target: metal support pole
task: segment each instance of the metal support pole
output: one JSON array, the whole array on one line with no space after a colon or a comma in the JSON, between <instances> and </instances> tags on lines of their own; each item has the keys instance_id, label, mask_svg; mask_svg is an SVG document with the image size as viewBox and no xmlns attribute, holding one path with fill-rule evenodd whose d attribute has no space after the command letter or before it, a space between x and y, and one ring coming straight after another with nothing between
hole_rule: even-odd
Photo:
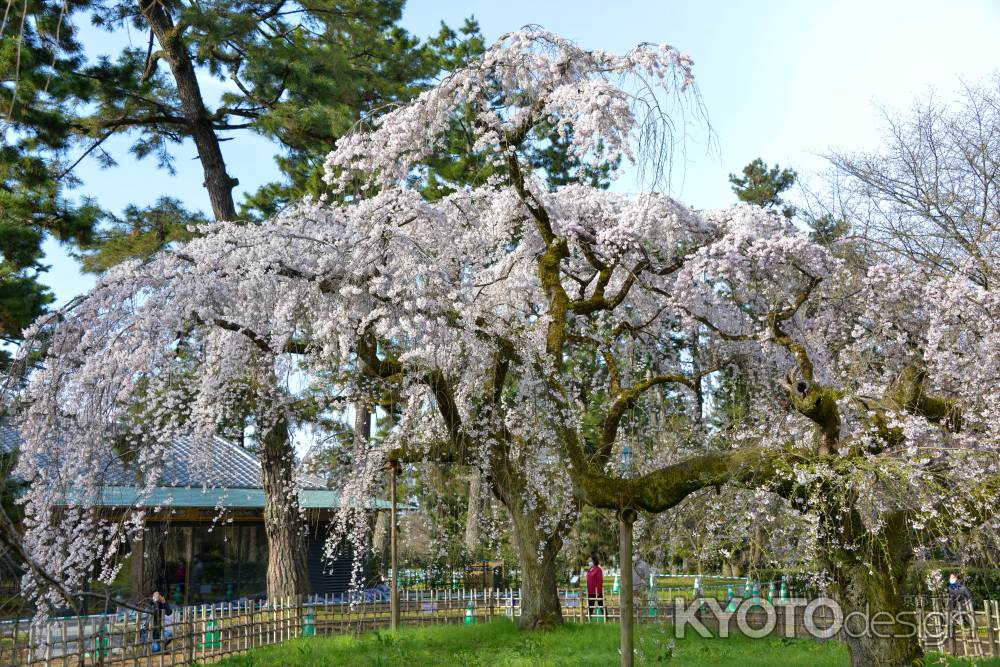
<instances>
[{"instance_id":1,"label":"metal support pole","mask_svg":"<svg viewBox=\"0 0 1000 667\"><path fill-rule=\"evenodd\" d=\"M390 519L391 526L390 531L391 572L390 593L390 625L392 632L397 632L400 624L400 616L398 582L398 541L397 518L397 481L400 465L398 461L389 461L391 473L390 498L391 502Z\"/></svg>"},{"instance_id":2,"label":"metal support pole","mask_svg":"<svg viewBox=\"0 0 1000 667\"><path fill-rule=\"evenodd\" d=\"M621 658L621 667L633 667L634 661L633 649L634 645L633 621L634 617L633 584L633 525L637 517L637 512L629 507L618 511L620 542L620 598L621 632L620 646Z\"/></svg>"},{"instance_id":3,"label":"metal support pole","mask_svg":"<svg viewBox=\"0 0 1000 667\"><path fill-rule=\"evenodd\" d=\"M192 575L192 569L194 554L194 541L195 537L194 530L194 526L191 526L186 529L186 556L185 577L183 582L184 588L184 605L190 605L193 601L193 596L191 591Z\"/></svg>"}]
</instances>

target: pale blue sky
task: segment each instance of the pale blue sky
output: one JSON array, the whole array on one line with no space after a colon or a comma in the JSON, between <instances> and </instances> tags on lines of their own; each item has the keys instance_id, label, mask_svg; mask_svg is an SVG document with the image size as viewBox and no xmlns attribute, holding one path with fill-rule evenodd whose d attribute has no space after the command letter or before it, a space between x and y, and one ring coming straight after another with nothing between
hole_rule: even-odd
<instances>
[{"instance_id":1,"label":"pale blue sky","mask_svg":"<svg viewBox=\"0 0 1000 667\"><path fill-rule=\"evenodd\" d=\"M457 2L409 0L402 25L420 37L435 33L441 19L457 27L465 16L475 15L489 40L527 24L537 24L588 46L623 52L640 41L666 42L694 57L696 77L719 148L706 154L703 129L691 131L686 158L678 162L671 195L697 207L723 206L734 201L726 177L756 157L796 168L804 174L824 168L821 154L831 148L868 148L877 145L881 120L876 104L903 109L932 86L947 100L962 80L977 81L1000 69L996 39L1000 32L1000 3L993 0L909 1L685 0L597 2L589 1L498 0ZM121 161L120 167L101 171L93 161L82 164L79 173L85 184L76 192L96 196L102 206L118 212L129 202L147 204L165 193L182 199L191 209L209 207L194 149L189 143L178 150L176 177L157 170L152 162L138 163L124 158L124 140L108 145ZM240 179L237 198L277 176L270 143L244 134L222 145L230 172ZM52 270L46 277L61 302L89 288L94 278L80 274L75 263L53 242L46 245Z\"/></svg>"}]
</instances>

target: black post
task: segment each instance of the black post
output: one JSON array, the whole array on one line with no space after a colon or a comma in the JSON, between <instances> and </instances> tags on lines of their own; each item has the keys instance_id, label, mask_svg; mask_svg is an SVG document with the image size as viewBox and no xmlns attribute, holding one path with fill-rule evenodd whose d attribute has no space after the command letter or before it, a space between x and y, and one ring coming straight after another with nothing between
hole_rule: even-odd
<instances>
[{"instance_id":1,"label":"black post","mask_svg":"<svg viewBox=\"0 0 1000 667\"><path fill-rule=\"evenodd\" d=\"M633 621L634 617L633 590L633 524L637 517L637 513L632 508L625 508L618 512L620 538L620 597L621 631L620 647L621 657L621 667L633 667L634 661L633 649L634 645Z\"/></svg>"},{"instance_id":2,"label":"black post","mask_svg":"<svg viewBox=\"0 0 1000 667\"><path fill-rule=\"evenodd\" d=\"M390 461L391 476L390 495L391 504L390 557L391 566L390 599L390 623L392 632L397 632L400 624L399 593L398 588L398 568L397 517L397 481L400 465L398 461Z\"/></svg>"}]
</instances>

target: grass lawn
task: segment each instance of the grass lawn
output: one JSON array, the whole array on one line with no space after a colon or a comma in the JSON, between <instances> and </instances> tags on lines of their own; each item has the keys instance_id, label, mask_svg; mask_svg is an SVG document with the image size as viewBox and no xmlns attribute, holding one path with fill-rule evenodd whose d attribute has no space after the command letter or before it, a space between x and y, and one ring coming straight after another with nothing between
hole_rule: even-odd
<instances>
[{"instance_id":1,"label":"grass lawn","mask_svg":"<svg viewBox=\"0 0 1000 667\"><path fill-rule=\"evenodd\" d=\"M499 620L474 626L436 626L403 630L397 638L386 632L375 632L357 637L347 636L296 639L277 646L261 648L248 655L230 658L218 664L228 667L407 667L411 666L514 667L569 666L576 667L606 667L618 664L618 626L613 624L578 625L569 623L550 633L522 633L509 621ZM637 665L668 665L680 667L709 667L713 666L766 667L784 666L841 667L848 665L847 650L838 643L772 638L755 640L739 637L724 639L703 639L693 635L674 643L668 626L645 625L637 627ZM959 661L941 662L940 656L933 656L928 665L969 665ZM1000 667L1000 661L979 661L980 666Z\"/></svg>"}]
</instances>

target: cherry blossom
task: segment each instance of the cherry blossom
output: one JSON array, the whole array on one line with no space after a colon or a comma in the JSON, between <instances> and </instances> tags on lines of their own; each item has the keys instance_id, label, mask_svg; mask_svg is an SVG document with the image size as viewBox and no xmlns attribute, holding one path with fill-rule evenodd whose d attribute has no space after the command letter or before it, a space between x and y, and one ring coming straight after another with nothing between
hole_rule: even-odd
<instances>
[{"instance_id":1,"label":"cherry blossom","mask_svg":"<svg viewBox=\"0 0 1000 667\"><path fill-rule=\"evenodd\" d=\"M93 291L29 333L49 340L48 354L24 394L22 473L33 481L26 503L31 549L43 563L69 562L65 584L79 586L89 563L110 562L126 529L87 511L122 443L136 454L145 482L154 485L164 444L181 433L206 439L250 401L258 429L284 419L295 425L300 401L321 396L320 410L335 414L348 400L392 396L391 427L383 440L356 443L355 466L341 482L346 505L340 523L363 545L363 523L358 515L388 460L477 466L509 514L525 577L525 624L539 627L558 620L553 564L580 502L659 513L700 489L726 483L783 497L817 534L814 552L851 605L862 604L859 571L892 589L916 547L909 526L969 528L982 520L996 474L997 297L963 276L928 281L904 262L867 265L846 261L778 215L750 206L698 212L654 190L628 195L576 184L551 191L526 157L542 122L572 131L574 154L594 164L611 163L618 154L660 168L671 147L670 120L656 100L691 91L691 62L669 47L642 46L623 56L586 50L548 33L528 29L505 36L472 66L451 74L411 104L379 116L340 142L327 159L327 177L340 198L299 203L262 225L223 223L207 226L199 239L109 272ZM493 151L499 171L485 183L428 202L419 195L420 162L441 148L448 126L469 107L475 110L476 149ZM703 419L716 374L737 362L754 377L753 414L733 432L713 430ZM621 463L625 445L636 452L632 471Z\"/></svg>"}]
</instances>

